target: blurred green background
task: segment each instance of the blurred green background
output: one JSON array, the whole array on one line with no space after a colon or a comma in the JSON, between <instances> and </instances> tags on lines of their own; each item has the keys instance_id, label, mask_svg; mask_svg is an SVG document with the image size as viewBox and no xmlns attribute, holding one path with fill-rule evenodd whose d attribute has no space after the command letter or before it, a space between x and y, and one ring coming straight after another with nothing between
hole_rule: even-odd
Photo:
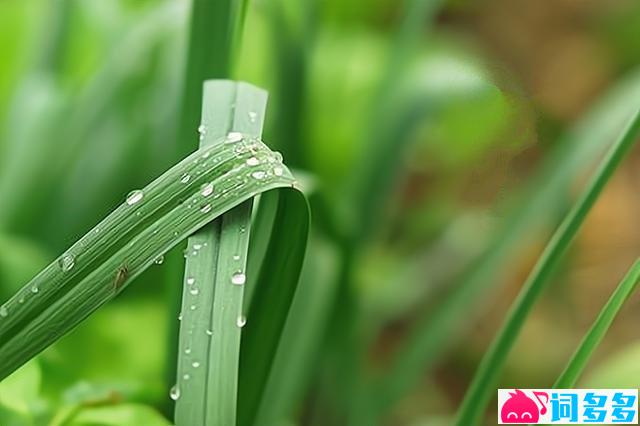
<instances>
[{"instance_id":1,"label":"blurred green background","mask_svg":"<svg viewBox=\"0 0 640 426\"><path fill-rule=\"evenodd\" d=\"M234 77L268 89L270 96L264 141L282 152L286 163L300 172L310 190L314 227L308 264L301 286L311 289L310 304L297 306L311 315L298 365L291 366L294 393L283 396L281 425L448 425L484 350L556 223L568 206L593 162L577 153L589 143L574 142L572 135L592 135L611 127L614 133L640 99L640 4L635 0L586 1L566 0L450 0L421 11L419 1L371 0L254 0L250 5ZM179 0L0 0L0 303L120 203L129 190L143 186L197 147L197 131L190 141L177 140L186 53L190 1ZM170 413L171 329L175 327L168 265L159 265L146 272L131 289L0 385L0 425L164 425L163 413ZM640 251L640 151L636 148L598 203L556 277L527 324L502 379L503 387L549 387L614 287ZM640 387L640 297L631 299L598 351L581 385L595 387ZM490 269L476 297L457 314L455 323L442 324L445 336L432 360L428 349L397 376L393 360L416 330L441 327L428 317L495 246L507 247ZM549 203L530 207L539 223L516 229L508 226L550 176L564 176L567 185L555 187ZM386 399L376 420L360 420L371 388L403 374L412 378Z\"/></svg>"}]
</instances>

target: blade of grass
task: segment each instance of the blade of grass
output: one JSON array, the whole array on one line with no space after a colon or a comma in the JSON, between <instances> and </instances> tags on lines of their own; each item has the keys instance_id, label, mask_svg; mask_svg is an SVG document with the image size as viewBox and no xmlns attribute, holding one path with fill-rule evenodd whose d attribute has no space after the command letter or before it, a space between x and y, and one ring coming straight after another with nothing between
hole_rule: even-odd
<instances>
[{"instance_id":1,"label":"blade of grass","mask_svg":"<svg viewBox=\"0 0 640 426\"><path fill-rule=\"evenodd\" d=\"M238 51L248 0L195 0L191 2L190 29L180 113L180 117L177 128L177 141L189 141L195 129L199 126L203 112L201 108L204 82L210 79L228 79L232 77L232 71ZM175 253L168 257L169 270L166 276L166 284L168 288L168 298L171 310L177 314L180 303L179 293L172 290L178 278L180 260ZM167 362L167 377L175 379L175 367L179 363L174 348L178 346L178 331L173 321L170 328L169 347ZM191 145L179 143L175 145L177 158L181 158L191 149ZM212 226L209 232L217 234L209 237L218 245L220 223ZM224 110L224 116L229 118L230 110ZM225 131L221 126L210 131ZM228 120L222 124L229 127ZM231 103L226 103L227 109Z\"/></svg>"},{"instance_id":2,"label":"blade of grass","mask_svg":"<svg viewBox=\"0 0 640 426\"><path fill-rule=\"evenodd\" d=\"M262 265L248 314L249 322L242 337L240 364L238 424L244 426L256 424L254 420L269 377L296 289L307 245L307 239L290 240L286 235L309 235L309 221L293 213L293 209L298 202L287 193L282 191L279 195L277 210L274 219L273 231L266 251L267 256ZM271 257L277 255L287 259L287 264L280 264L272 261Z\"/></svg>"},{"instance_id":3,"label":"blade of grass","mask_svg":"<svg viewBox=\"0 0 640 426\"><path fill-rule=\"evenodd\" d=\"M543 165L540 171L512 211L503 228L499 231L482 256L475 261L453 289L437 306L420 317L393 359L391 365L376 387L377 396L373 397L370 403L375 409L384 412L422 379L415 371L428 371L446 350L456 331L468 323L467 318L487 290L498 281L501 265L509 263L518 248L523 246L538 231L551 220L553 211L547 207L561 204L575 179L591 166L595 158L603 152L629 115L633 113L636 105L634 94L640 93L640 72L635 72L616 86L593 108L584 116L558 144L558 148Z\"/></svg>"},{"instance_id":4,"label":"blade of grass","mask_svg":"<svg viewBox=\"0 0 640 426\"><path fill-rule=\"evenodd\" d=\"M612 295L598 315L593 325L587 333L564 370L553 385L554 388L560 388L564 389L573 388L584 369L591 356L602 340L619 312L625 303L635 290L640 280L640 260L637 260L620 283Z\"/></svg>"},{"instance_id":5,"label":"blade of grass","mask_svg":"<svg viewBox=\"0 0 640 426\"><path fill-rule=\"evenodd\" d=\"M178 134L183 138L188 137L199 124L201 103L203 91L202 85L204 81L212 79L230 78L237 54L237 47L244 22L244 15L249 0L194 0L192 4L188 58L185 74L185 85L183 94L180 125ZM181 144L177 147L180 159L190 149L188 145Z\"/></svg>"},{"instance_id":6,"label":"blade of grass","mask_svg":"<svg viewBox=\"0 0 640 426\"><path fill-rule=\"evenodd\" d=\"M628 126L610 150L581 196L552 237L512 306L505 322L481 362L460 408L456 424L461 425L479 424L487 404L493 392L504 363L531 309L575 236L591 208L607 183L635 142L640 130L640 111L636 111Z\"/></svg>"},{"instance_id":7,"label":"blade of grass","mask_svg":"<svg viewBox=\"0 0 640 426\"><path fill-rule=\"evenodd\" d=\"M279 158L258 140L246 137L244 142L226 143L203 149L191 155L165 173L141 191L134 192L127 197L127 201L40 273L0 308L0 380L6 376L70 330L103 304L112 299L159 257L182 240L224 213L265 191L281 188L291 201L286 214L304 223L308 221L307 207L303 196L296 190L291 189L295 181L289 171L278 162ZM307 240L305 235L293 232L287 235L291 247L299 247L293 239ZM247 165L247 159L257 156L261 165L253 167ZM251 174L257 171L265 172L265 179L252 179ZM213 193L201 190L202 185L211 183L215 189ZM297 272L290 269L287 278L291 279ZM183 177L188 174L193 177L185 183ZM281 261L288 262L289 258L277 256ZM296 227L293 231L305 231Z\"/></svg>"},{"instance_id":8,"label":"blade of grass","mask_svg":"<svg viewBox=\"0 0 640 426\"><path fill-rule=\"evenodd\" d=\"M246 261L252 205L250 200L226 214L218 221L192 237L188 242L182 308L182 321L180 329L180 346L178 362L178 386L181 396L176 405L176 421L177 425L235 424L240 330L236 323L241 320ZM201 128L203 132L201 146L220 142L219 136L233 131L257 138L261 134L267 95L264 91L244 83L213 79L205 84Z\"/></svg>"},{"instance_id":9,"label":"blade of grass","mask_svg":"<svg viewBox=\"0 0 640 426\"><path fill-rule=\"evenodd\" d=\"M293 416L295 410L306 394L305 390L315 361L319 358L322 338L336 291L337 249L318 235L312 234L301 277L301 284L295 296L272 369L255 421L255 425L268 425L283 424Z\"/></svg>"}]
</instances>

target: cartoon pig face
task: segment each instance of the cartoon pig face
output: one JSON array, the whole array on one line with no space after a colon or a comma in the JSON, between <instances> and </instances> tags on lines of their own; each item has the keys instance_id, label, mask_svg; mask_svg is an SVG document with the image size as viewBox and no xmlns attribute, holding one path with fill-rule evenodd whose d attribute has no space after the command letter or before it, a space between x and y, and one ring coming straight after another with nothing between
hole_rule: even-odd
<instances>
[{"instance_id":1,"label":"cartoon pig face","mask_svg":"<svg viewBox=\"0 0 640 426\"><path fill-rule=\"evenodd\" d=\"M537 405L532 399L528 397L520 390L510 393L510 398L503 404L501 411L501 421L504 423L537 423L539 419L539 410Z\"/></svg>"}]
</instances>

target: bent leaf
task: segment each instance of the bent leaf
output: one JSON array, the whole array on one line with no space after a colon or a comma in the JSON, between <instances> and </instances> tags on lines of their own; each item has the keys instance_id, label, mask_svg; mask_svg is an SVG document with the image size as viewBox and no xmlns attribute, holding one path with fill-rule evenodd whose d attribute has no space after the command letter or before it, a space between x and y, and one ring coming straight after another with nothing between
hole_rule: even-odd
<instances>
[{"instance_id":1,"label":"bent leaf","mask_svg":"<svg viewBox=\"0 0 640 426\"><path fill-rule=\"evenodd\" d=\"M142 190L132 192L124 203L28 283L0 308L0 380L57 340L102 305L116 296L157 259L178 243L222 214L265 191L279 189L290 202L279 206L288 210L282 214L297 218L299 222L308 225L308 209L303 195L295 187L295 180L287 168L280 162L280 158L258 139L232 133L220 143L193 153ZM287 236L292 240L306 240L306 226L300 226ZM250 157L258 158L260 165L251 167L246 164ZM288 278L297 280L297 272L292 270ZM284 263L287 257L278 257Z\"/></svg>"}]
</instances>

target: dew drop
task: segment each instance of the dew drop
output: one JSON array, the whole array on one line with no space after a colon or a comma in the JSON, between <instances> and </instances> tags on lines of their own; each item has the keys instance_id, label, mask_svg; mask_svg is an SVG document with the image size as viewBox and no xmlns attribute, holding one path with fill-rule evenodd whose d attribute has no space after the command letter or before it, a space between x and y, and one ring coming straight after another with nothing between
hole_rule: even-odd
<instances>
[{"instance_id":1,"label":"dew drop","mask_svg":"<svg viewBox=\"0 0 640 426\"><path fill-rule=\"evenodd\" d=\"M68 253L64 253L58 261L59 266L63 272L67 272L71 270L75 265L75 258L72 254Z\"/></svg>"},{"instance_id":2,"label":"dew drop","mask_svg":"<svg viewBox=\"0 0 640 426\"><path fill-rule=\"evenodd\" d=\"M247 321L245 316L241 315L237 317L236 323L237 327L241 328L245 326Z\"/></svg>"},{"instance_id":3,"label":"dew drop","mask_svg":"<svg viewBox=\"0 0 640 426\"><path fill-rule=\"evenodd\" d=\"M192 310L196 310L197 308L197 306L195 305L191 305L190 308Z\"/></svg>"},{"instance_id":4,"label":"dew drop","mask_svg":"<svg viewBox=\"0 0 640 426\"><path fill-rule=\"evenodd\" d=\"M207 197L211 195L214 191L214 187L213 183L210 182L205 184L201 187L201 195L205 197Z\"/></svg>"},{"instance_id":5,"label":"dew drop","mask_svg":"<svg viewBox=\"0 0 640 426\"><path fill-rule=\"evenodd\" d=\"M195 278L191 277L188 277L186 281L188 285L192 286L195 282Z\"/></svg>"},{"instance_id":6,"label":"dew drop","mask_svg":"<svg viewBox=\"0 0 640 426\"><path fill-rule=\"evenodd\" d=\"M243 140L243 136L242 133L238 132L229 132L227 135L227 142L230 143L235 143L240 141Z\"/></svg>"},{"instance_id":7,"label":"dew drop","mask_svg":"<svg viewBox=\"0 0 640 426\"><path fill-rule=\"evenodd\" d=\"M196 287L192 287L189 291L190 294L195 296L199 294L199 289Z\"/></svg>"},{"instance_id":8,"label":"dew drop","mask_svg":"<svg viewBox=\"0 0 640 426\"><path fill-rule=\"evenodd\" d=\"M6 307L4 306L0 306L0 317L4 317L3 318L8 316L8 311Z\"/></svg>"},{"instance_id":9,"label":"dew drop","mask_svg":"<svg viewBox=\"0 0 640 426\"><path fill-rule=\"evenodd\" d=\"M31 292L35 294L39 292L39 288L38 287L34 285L34 286L31 287Z\"/></svg>"},{"instance_id":10,"label":"dew drop","mask_svg":"<svg viewBox=\"0 0 640 426\"><path fill-rule=\"evenodd\" d=\"M211 152L209 151L205 152L201 157L201 158L206 159L210 156ZM204 164L203 165L204 167Z\"/></svg>"},{"instance_id":11,"label":"dew drop","mask_svg":"<svg viewBox=\"0 0 640 426\"><path fill-rule=\"evenodd\" d=\"M263 171L258 171L251 173L251 177L252 177L257 180L261 180L265 178L266 177L266 173Z\"/></svg>"},{"instance_id":12,"label":"dew drop","mask_svg":"<svg viewBox=\"0 0 640 426\"><path fill-rule=\"evenodd\" d=\"M170 393L170 398L175 401L177 401L180 397L181 394L180 389L178 385L175 385L171 388Z\"/></svg>"},{"instance_id":13,"label":"dew drop","mask_svg":"<svg viewBox=\"0 0 640 426\"><path fill-rule=\"evenodd\" d=\"M200 363L198 361L194 361L192 364L193 368L198 368L200 367Z\"/></svg>"},{"instance_id":14,"label":"dew drop","mask_svg":"<svg viewBox=\"0 0 640 426\"><path fill-rule=\"evenodd\" d=\"M212 336L213 334L212 330L207 329L206 332L206 333L208 336Z\"/></svg>"},{"instance_id":15,"label":"dew drop","mask_svg":"<svg viewBox=\"0 0 640 426\"><path fill-rule=\"evenodd\" d=\"M198 243L197 243L193 245L193 249L196 250L200 250L202 248L202 244Z\"/></svg>"},{"instance_id":16,"label":"dew drop","mask_svg":"<svg viewBox=\"0 0 640 426\"><path fill-rule=\"evenodd\" d=\"M237 254L233 256L233 259L237 261L240 260L240 255L237 255Z\"/></svg>"},{"instance_id":17,"label":"dew drop","mask_svg":"<svg viewBox=\"0 0 640 426\"><path fill-rule=\"evenodd\" d=\"M203 213L207 213L211 212L212 208L210 204L206 204L208 205L203 206L200 211Z\"/></svg>"},{"instance_id":18,"label":"dew drop","mask_svg":"<svg viewBox=\"0 0 640 426\"><path fill-rule=\"evenodd\" d=\"M126 198L126 202L129 206L134 205L138 203L142 200L144 196L144 192L141 190L134 190L129 193Z\"/></svg>"},{"instance_id":19,"label":"dew drop","mask_svg":"<svg viewBox=\"0 0 640 426\"><path fill-rule=\"evenodd\" d=\"M253 123L255 123L257 119L257 113L253 111L250 111L248 114L250 122Z\"/></svg>"},{"instance_id":20,"label":"dew drop","mask_svg":"<svg viewBox=\"0 0 640 426\"><path fill-rule=\"evenodd\" d=\"M190 348L186 348L184 351L185 354L189 355L191 353L191 349Z\"/></svg>"},{"instance_id":21,"label":"dew drop","mask_svg":"<svg viewBox=\"0 0 640 426\"><path fill-rule=\"evenodd\" d=\"M198 130L198 133L202 134L206 134L206 126L204 124L200 124L197 130Z\"/></svg>"},{"instance_id":22,"label":"dew drop","mask_svg":"<svg viewBox=\"0 0 640 426\"><path fill-rule=\"evenodd\" d=\"M183 315L181 312L178 317L178 321L182 321L183 319Z\"/></svg>"},{"instance_id":23,"label":"dew drop","mask_svg":"<svg viewBox=\"0 0 640 426\"><path fill-rule=\"evenodd\" d=\"M184 380L186 381L190 379L190 375L188 374L184 374L183 377Z\"/></svg>"},{"instance_id":24,"label":"dew drop","mask_svg":"<svg viewBox=\"0 0 640 426\"><path fill-rule=\"evenodd\" d=\"M274 175L278 176L282 176L284 171L282 167L280 166L275 166L273 169L273 171Z\"/></svg>"},{"instance_id":25,"label":"dew drop","mask_svg":"<svg viewBox=\"0 0 640 426\"><path fill-rule=\"evenodd\" d=\"M155 259L154 262L155 264L159 265L163 264L164 260L164 256L162 255L161 255Z\"/></svg>"},{"instance_id":26,"label":"dew drop","mask_svg":"<svg viewBox=\"0 0 640 426\"><path fill-rule=\"evenodd\" d=\"M180 182L185 184L189 182L191 178L191 175L187 173L186 173L182 175L180 179Z\"/></svg>"},{"instance_id":27,"label":"dew drop","mask_svg":"<svg viewBox=\"0 0 640 426\"><path fill-rule=\"evenodd\" d=\"M246 164L250 166L256 166L260 164L260 161L255 157L250 157L250 158L246 160Z\"/></svg>"},{"instance_id":28,"label":"dew drop","mask_svg":"<svg viewBox=\"0 0 640 426\"><path fill-rule=\"evenodd\" d=\"M246 281L246 276L245 274L241 272L236 272L238 273L233 274L231 280L232 284L237 285L244 285Z\"/></svg>"}]
</instances>

